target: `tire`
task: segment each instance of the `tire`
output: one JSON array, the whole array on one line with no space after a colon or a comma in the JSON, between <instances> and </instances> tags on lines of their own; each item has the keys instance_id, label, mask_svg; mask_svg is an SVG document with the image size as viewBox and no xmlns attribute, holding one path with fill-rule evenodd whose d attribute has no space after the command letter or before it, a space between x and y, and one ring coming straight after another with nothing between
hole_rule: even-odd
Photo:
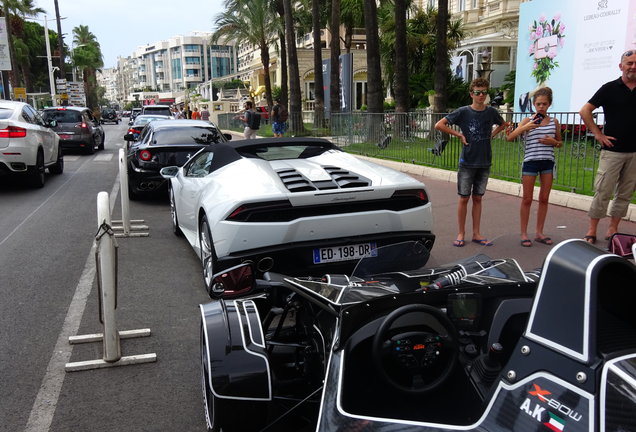
<instances>
[{"instance_id":1,"label":"tire","mask_svg":"<svg viewBox=\"0 0 636 432\"><path fill-rule=\"evenodd\" d=\"M98 147L98 150L104 150L105 146L105 135L102 135L101 141Z\"/></svg>"},{"instance_id":2,"label":"tire","mask_svg":"<svg viewBox=\"0 0 636 432\"><path fill-rule=\"evenodd\" d=\"M45 173L44 158L43 153L40 149L37 154L36 161L36 165L29 168L27 174L29 178L29 182L32 187L37 188L42 188L45 183Z\"/></svg>"},{"instance_id":3,"label":"tire","mask_svg":"<svg viewBox=\"0 0 636 432\"><path fill-rule=\"evenodd\" d=\"M199 224L199 243L202 268L202 272L204 284L207 293L212 299L212 282L217 266L217 258L215 252L207 217L204 215Z\"/></svg>"},{"instance_id":4,"label":"tire","mask_svg":"<svg viewBox=\"0 0 636 432\"><path fill-rule=\"evenodd\" d=\"M58 146L58 153L56 163L48 167L49 173L53 174L58 175L62 174L64 170L64 166L63 151L61 146Z\"/></svg>"},{"instance_id":5,"label":"tire","mask_svg":"<svg viewBox=\"0 0 636 432\"><path fill-rule=\"evenodd\" d=\"M129 181L128 187L128 191L129 199L132 201L138 201L140 198L140 194L134 191L132 184Z\"/></svg>"},{"instance_id":6,"label":"tire","mask_svg":"<svg viewBox=\"0 0 636 432\"><path fill-rule=\"evenodd\" d=\"M213 393L210 384L208 365L208 353L203 330L201 326L201 370L202 392L207 432L254 432L262 430L267 425L267 402L252 401L248 402L232 399L221 399L216 397Z\"/></svg>"},{"instance_id":7,"label":"tire","mask_svg":"<svg viewBox=\"0 0 636 432\"><path fill-rule=\"evenodd\" d=\"M88 143L88 145L86 149L87 154L91 155L95 153L95 141L94 136Z\"/></svg>"},{"instance_id":8,"label":"tire","mask_svg":"<svg viewBox=\"0 0 636 432\"><path fill-rule=\"evenodd\" d=\"M172 229L174 234L179 237L184 236L180 228L179 229L178 219L174 194L172 187L171 186L169 190L170 200L170 209L172 224Z\"/></svg>"}]
</instances>

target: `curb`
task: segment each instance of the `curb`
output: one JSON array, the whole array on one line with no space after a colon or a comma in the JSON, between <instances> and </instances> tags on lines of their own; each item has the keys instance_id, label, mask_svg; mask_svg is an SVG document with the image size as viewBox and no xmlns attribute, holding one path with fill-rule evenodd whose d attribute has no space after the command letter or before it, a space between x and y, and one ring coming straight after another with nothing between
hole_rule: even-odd
<instances>
[{"instance_id":1,"label":"curb","mask_svg":"<svg viewBox=\"0 0 636 432\"><path fill-rule=\"evenodd\" d=\"M448 182L456 183L456 172L429 167L374 158L360 155L354 155L359 158L370 161L377 164L389 167L402 172ZM550 194L549 203L560 206L587 212L592 202L592 197L553 189ZM498 179L489 179L488 183L487 190L520 197L522 196L522 188L520 184ZM622 219L636 223L636 204L630 204L626 216ZM534 199L537 200L539 189L535 188L534 195Z\"/></svg>"}]
</instances>

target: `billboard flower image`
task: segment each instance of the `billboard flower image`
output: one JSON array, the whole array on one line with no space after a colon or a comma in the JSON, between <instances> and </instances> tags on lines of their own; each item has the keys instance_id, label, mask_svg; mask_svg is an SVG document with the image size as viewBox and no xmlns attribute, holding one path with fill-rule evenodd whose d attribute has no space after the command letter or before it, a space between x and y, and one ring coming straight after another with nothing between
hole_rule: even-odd
<instances>
[{"instance_id":1,"label":"billboard flower image","mask_svg":"<svg viewBox=\"0 0 636 432\"><path fill-rule=\"evenodd\" d=\"M557 55L557 49L563 47L565 35L565 25L561 21L561 16L557 13L550 21L543 14L529 26L529 35L530 43L529 50L529 55L534 58L533 69L531 73L539 84L545 83L548 79L553 69L559 66L558 62L555 59Z\"/></svg>"}]
</instances>

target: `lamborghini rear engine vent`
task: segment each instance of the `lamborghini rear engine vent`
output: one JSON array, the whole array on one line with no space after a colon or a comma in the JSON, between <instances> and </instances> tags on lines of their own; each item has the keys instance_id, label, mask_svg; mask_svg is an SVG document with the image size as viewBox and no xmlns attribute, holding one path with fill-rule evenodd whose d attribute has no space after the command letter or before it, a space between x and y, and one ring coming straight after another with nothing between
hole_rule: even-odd
<instances>
[{"instance_id":1,"label":"lamborghini rear engine vent","mask_svg":"<svg viewBox=\"0 0 636 432\"><path fill-rule=\"evenodd\" d=\"M429 202L426 192L422 189L397 190L390 198L380 200L333 203L296 207L292 206L290 202L286 200L250 203L244 204L238 207L226 218L230 221L241 222L289 222L300 218L339 214L356 213L363 213L375 211L386 211L399 212L425 205Z\"/></svg>"},{"instance_id":2,"label":"lamborghini rear engine vent","mask_svg":"<svg viewBox=\"0 0 636 432\"><path fill-rule=\"evenodd\" d=\"M311 181L295 170L291 168L282 169L277 171L277 173L289 191L294 192L301 192L317 190L324 190L346 188L365 187L370 185L371 181L368 179L346 170L333 166L325 166L324 169L333 178L330 180Z\"/></svg>"}]
</instances>

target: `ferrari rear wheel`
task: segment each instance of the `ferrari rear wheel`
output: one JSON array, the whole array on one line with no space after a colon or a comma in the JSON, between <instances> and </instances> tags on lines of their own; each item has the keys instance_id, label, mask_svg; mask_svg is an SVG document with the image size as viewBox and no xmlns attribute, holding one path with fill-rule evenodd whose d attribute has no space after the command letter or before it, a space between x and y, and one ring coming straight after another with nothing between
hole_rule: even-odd
<instances>
[{"instance_id":1,"label":"ferrari rear wheel","mask_svg":"<svg viewBox=\"0 0 636 432\"><path fill-rule=\"evenodd\" d=\"M213 279L217 265L217 258L214 249L214 247L210 229L207 218L204 214L199 226L199 242L201 259L203 270L203 277L207 293L211 296L212 291Z\"/></svg>"},{"instance_id":2,"label":"ferrari rear wheel","mask_svg":"<svg viewBox=\"0 0 636 432\"><path fill-rule=\"evenodd\" d=\"M179 228L177 212L173 188L171 186L169 190L170 192L170 210L172 222L172 227L173 233L177 236L182 236L183 234L180 228Z\"/></svg>"}]
</instances>

